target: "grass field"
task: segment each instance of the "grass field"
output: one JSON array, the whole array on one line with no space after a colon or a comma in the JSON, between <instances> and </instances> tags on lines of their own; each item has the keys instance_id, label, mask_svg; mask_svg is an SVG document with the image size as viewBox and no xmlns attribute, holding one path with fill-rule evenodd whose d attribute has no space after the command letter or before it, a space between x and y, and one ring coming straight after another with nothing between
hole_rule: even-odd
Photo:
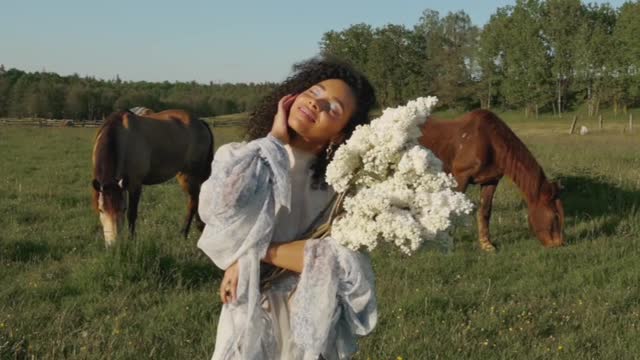
<instances>
[{"instance_id":1,"label":"grass field","mask_svg":"<svg viewBox=\"0 0 640 360\"><path fill-rule=\"evenodd\" d=\"M361 340L358 359L554 359L632 359L640 356L640 129L633 134L623 132L627 117L606 121L605 131L598 131L595 119L578 122L592 130L587 136L567 135L571 114L560 120L547 117L536 120L522 120L516 113L504 116L532 150L550 177L561 179L565 187L564 197L568 246L557 250L544 250L528 231L525 207L516 188L507 180L498 188L491 230L500 251L494 255L482 254L477 246L475 226L455 230L456 250L450 255L421 252L409 258L390 248L378 248L372 255L377 281L380 320L373 334ZM98 219L90 205L90 152L95 129L6 127L0 128L0 359L28 358L117 359L208 359L212 352L220 303L216 293L222 273L196 248L197 232L185 240L178 233L187 202L175 181L144 189L136 240L123 239L115 249L106 252ZM240 137L240 129L232 127L214 128L217 146ZM475 189L469 196L477 200Z\"/></svg>"}]
</instances>

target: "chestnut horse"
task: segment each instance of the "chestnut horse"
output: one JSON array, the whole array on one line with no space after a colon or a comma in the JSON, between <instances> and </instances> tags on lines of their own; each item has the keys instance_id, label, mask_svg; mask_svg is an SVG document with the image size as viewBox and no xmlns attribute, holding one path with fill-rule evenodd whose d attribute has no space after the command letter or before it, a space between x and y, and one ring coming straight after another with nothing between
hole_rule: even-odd
<instances>
[{"instance_id":1,"label":"chestnut horse","mask_svg":"<svg viewBox=\"0 0 640 360\"><path fill-rule=\"evenodd\" d=\"M208 125L200 119L192 118L188 112L180 110L168 110L139 116L129 111L122 111L111 114L97 132L93 150L93 205L99 213L107 246L113 244L124 221L124 214L126 209L130 235L134 235L139 201L143 185L159 184L176 176L182 188L188 195L188 211L182 230L183 236L187 236L195 214L197 226L202 230L204 226L197 213L200 186L210 175L213 156L213 135Z\"/></svg>"},{"instance_id":2,"label":"chestnut horse","mask_svg":"<svg viewBox=\"0 0 640 360\"><path fill-rule=\"evenodd\" d=\"M528 219L531 228L544 247L556 247L564 244L564 216L563 205L559 197L560 187L558 183L548 181L543 170L526 146L498 116L488 110L476 110L450 121L443 121L430 117L424 126L421 143L432 151L443 163L444 171L453 174L458 184L458 191L465 192L469 184L481 185L480 205L477 212L478 233L481 249L487 251L495 251L495 247L490 238L489 225L492 209L492 201L497 185L503 176L508 176L520 189L528 205Z\"/></svg>"}]
</instances>

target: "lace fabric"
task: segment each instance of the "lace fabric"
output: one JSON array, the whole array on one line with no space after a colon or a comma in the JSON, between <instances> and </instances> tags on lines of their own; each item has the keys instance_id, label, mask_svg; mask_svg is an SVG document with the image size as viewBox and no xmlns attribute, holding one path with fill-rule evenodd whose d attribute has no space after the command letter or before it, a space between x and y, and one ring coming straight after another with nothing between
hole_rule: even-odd
<instances>
[{"instance_id":1,"label":"lace fabric","mask_svg":"<svg viewBox=\"0 0 640 360\"><path fill-rule=\"evenodd\" d=\"M299 275L291 275L279 280L261 295L259 288L260 262L278 226L288 226L286 217L276 217L279 212L291 210L291 197L290 160L285 147L275 138L270 136L244 144L230 144L220 147L212 166L212 175L202 186L198 211L206 226L197 245L223 270L237 260L239 266L238 301L224 305L219 322L213 359L317 359L320 354L327 359L344 359L356 350L356 335L365 335L373 329L377 320L373 273L367 257L342 247L329 238L310 240L305 245L304 271Z\"/></svg>"}]
</instances>

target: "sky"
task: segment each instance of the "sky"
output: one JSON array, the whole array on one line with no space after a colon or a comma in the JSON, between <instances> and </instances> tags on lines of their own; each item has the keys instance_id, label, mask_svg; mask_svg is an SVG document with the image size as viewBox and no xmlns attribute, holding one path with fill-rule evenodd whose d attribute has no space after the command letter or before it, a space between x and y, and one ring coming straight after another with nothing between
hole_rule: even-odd
<instances>
[{"instance_id":1,"label":"sky","mask_svg":"<svg viewBox=\"0 0 640 360\"><path fill-rule=\"evenodd\" d=\"M207 1L177 0L170 1L160 0L0 0L0 63L7 68L16 68L27 71L45 71L68 75L73 73L105 79L119 78L134 81L195 81L203 83L282 81L289 73L293 63L318 55L321 36L329 30L339 31L362 22L378 28L387 24L400 24L412 29L425 9L437 10L442 15L464 9L475 25L483 26L497 8L514 4L516 0L467 0L420 0L327 0L305 1L279 0L211 0ZM606 1L617 8L623 0Z\"/></svg>"}]
</instances>

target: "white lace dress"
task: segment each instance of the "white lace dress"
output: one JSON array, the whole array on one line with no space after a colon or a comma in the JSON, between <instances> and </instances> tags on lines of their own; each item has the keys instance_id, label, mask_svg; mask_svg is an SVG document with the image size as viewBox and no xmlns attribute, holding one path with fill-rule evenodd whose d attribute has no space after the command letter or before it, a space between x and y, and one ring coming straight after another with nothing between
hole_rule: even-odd
<instances>
[{"instance_id":1,"label":"white lace dress","mask_svg":"<svg viewBox=\"0 0 640 360\"><path fill-rule=\"evenodd\" d=\"M212 168L212 175L201 187L199 214L207 226L197 244L219 268L225 269L237 260L240 266L237 303L223 305L219 320L213 359L317 359L321 355L326 359L347 359L357 350L356 337L368 334L376 326L377 314L373 273L368 256L341 247L330 237L306 242L303 272L299 275L291 274L275 281L270 289L260 292L259 288L261 260L271 242L287 242L301 239L307 231L323 221L323 216L327 214L333 194L331 190L312 190L310 165L315 156L284 145L274 138L269 136L247 143L226 144L218 149Z\"/></svg>"}]
</instances>

